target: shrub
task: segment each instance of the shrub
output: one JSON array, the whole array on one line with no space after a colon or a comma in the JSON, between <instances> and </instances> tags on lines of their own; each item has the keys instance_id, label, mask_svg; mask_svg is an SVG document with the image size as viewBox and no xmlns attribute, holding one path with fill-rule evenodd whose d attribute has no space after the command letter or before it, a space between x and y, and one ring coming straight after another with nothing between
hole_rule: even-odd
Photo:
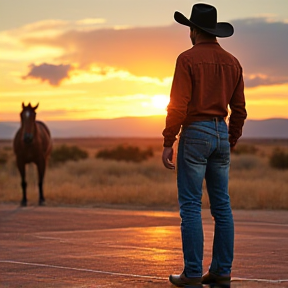
<instances>
[{"instance_id":1,"label":"shrub","mask_svg":"<svg viewBox=\"0 0 288 288\"><path fill-rule=\"evenodd\" d=\"M269 162L271 167L278 169L288 169L288 153L286 153L283 151L279 149L275 149L272 154Z\"/></svg>"},{"instance_id":2,"label":"shrub","mask_svg":"<svg viewBox=\"0 0 288 288\"><path fill-rule=\"evenodd\" d=\"M3 149L5 151L12 151L13 147L12 149L12 146L4 146Z\"/></svg>"},{"instance_id":3,"label":"shrub","mask_svg":"<svg viewBox=\"0 0 288 288\"><path fill-rule=\"evenodd\" d=\"M255 146L251 145L243 144L238 144L233 151L233 153L237 155L244 154L255 154L258 150Z\"/></svg>"},{"instance_id":4,"label":"shrub","mask_svg":"<svg viewBox=\"0 0 288 288\"><path fill-rule=\"evenodd\" d=\"M262 164L259 157L252 155L240 155L235 156L232 156L231 159L231 169L234 170L250 170L259 168Z\"/></svg>"},{"instance_id":5,"label":"shrub","mask_svg":"<svg viewBox=\"0 0 288 288\"><path fill-rule=\"evenodd\" d=\"M8 159L8 154L2 151L0 151L0 164L4 165L5 164L7 163Z\"/></svg>"},{"instance_id":6,"label":"shrub","mask_svg":"<svg viewBox=\"0 0 288 288\"><path fill-rule=\"evenodd\" d=\"M154 154L152 148L147 148L149 149L140 151L139 147L133 146L124 146L120 145L115 148L110 150L106 149L101 150L94 156L97 158L110 159L120 161L125 161L130 162L128 161L136 162L140 162L154 156Z\"/></svg>"},{"instance_id":7,"label":"shrub","mask_svg":"<svg viewBox=\"0 0 288 288\"><path fill-rule=\"evenodd\" d=\"M76 146L70 146L62 145L52 150L51 157L50 157L52 164L63 163L70 160L75 161L77 161L81 159L85 159L88 157L88 153L84 150L81 149Z\"/></svg>"}]
</instances>

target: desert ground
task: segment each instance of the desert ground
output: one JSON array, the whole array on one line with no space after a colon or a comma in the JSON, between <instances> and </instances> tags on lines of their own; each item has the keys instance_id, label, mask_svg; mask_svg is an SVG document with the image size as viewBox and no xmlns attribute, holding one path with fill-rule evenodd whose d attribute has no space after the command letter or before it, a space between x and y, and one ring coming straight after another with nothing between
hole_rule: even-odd
<instances>
[{"instance_id":1,"label":"desert ground","mask_svg":"<svg viewBox=\"0 0 288 288\"><path fill-rule=\"evenodd\" d=\"M76 146L88 153L88 158L77 161L68 161L64 163L52 163L50 158L44 182L44 192L46 199L46 205L53 206L63 206L69 205L83 207L103 207L103 205L115 205L139 207L146 207L154 209L172 209L177 210L177 199L176 172L165 169L161 163L162 138L83 138L81 139L53 139L54 150L63 145ZM277 148L288 154L288 140L258 139L241 139L231 157L230 182L229 186L232 208L237 209L288 209L288 169L274 169L269 163L271 156ZM20 203L21 197L20 177L15 164L15 158L13 154L11 140L0 140L0 203ZM112 149L119 145L127 145L144 149L151 149L154 156L140 163L110 160L95 158L95 154L104 149ZM37 175L35 165L30 163L26 168L28 185L27 189L28 205L33 205L37 203L38 199ZM209 202L207 196L206 187L203 183L203 208L209 208ZM175 148L175 159L177 156L177 142Z\"/></svg>"}]
</instances>

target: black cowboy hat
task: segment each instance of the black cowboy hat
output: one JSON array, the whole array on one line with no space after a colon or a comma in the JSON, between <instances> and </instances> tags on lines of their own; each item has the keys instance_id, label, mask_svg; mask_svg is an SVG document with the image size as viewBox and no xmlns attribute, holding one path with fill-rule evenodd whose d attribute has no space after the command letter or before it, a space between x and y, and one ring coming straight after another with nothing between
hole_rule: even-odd
<instances>
[{"instance_id":1,"label":"black cowboy hat","mask_svg":"<svg viewBox=\"0 0 288 288\"><path fill-rule=\"evenodd\" d=\"M217 11L215 7L207 4L198 3L200 4L195 4L192 8L191 16L189 20L181 13L177 11L174 14L174 19L179 23L186 26L192 27L196 27L212 35L219 37L229 37L234 33L234 29L232 25L226 22L221 22L217 23Z\"/></svg>"}]
</instances>

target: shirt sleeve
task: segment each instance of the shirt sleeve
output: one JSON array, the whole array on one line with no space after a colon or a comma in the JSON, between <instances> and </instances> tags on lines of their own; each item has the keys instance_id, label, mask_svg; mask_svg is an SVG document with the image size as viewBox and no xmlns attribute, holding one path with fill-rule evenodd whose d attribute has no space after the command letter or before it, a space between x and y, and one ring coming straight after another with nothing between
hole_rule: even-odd
<instances>
[{"instance_id":1,"label":"shirt sleeve","mask_svg":"<svg viewBox=\"0 0 288 288\"><path fill-rule=\"evenodd\" d=\"M242 68L241 69L241 74L238 82L231 99L229 104L231 111L230 119L229 120L229 136L230 146L232 147L236 145L237 140L241 137L242 133L242 128L244 124L245 119L247 118L247 114L245 106L246 106L245 102L244 89L244 83L243 79Z\"/></svg>"},{"instance_id":2,"label":"shirt sleeve","mask_svg":"<svg viewBox=\"0 0 288 288\"><path fill-rule=\"evenodd\" d=\"M188 104L190 102L192 93L192 75L191 70L188 59L184 55L180 54L181 55L177 58L176 65L171 90L170 97L170 101L167 107L167 111L166 124L165 128L162 134L164 137L164 147L172 147L180 130L182 124L186 117Z\"/></svg>"}]
</instances>

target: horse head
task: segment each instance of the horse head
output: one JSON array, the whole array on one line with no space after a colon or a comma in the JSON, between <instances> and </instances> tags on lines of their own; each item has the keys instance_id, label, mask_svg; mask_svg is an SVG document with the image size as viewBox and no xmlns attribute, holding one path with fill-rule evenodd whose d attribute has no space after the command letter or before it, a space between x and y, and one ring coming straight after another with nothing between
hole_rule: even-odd
<instances>
[{"instance_id":1,"label":"horse head","mask_svg":"<svg viewBox=\"0 0 288 288\"><path fill-rule=\"evenodd\" d=\"M35 110L38 108L39 104L39 103L34 107L31 106L31 103L29 103L26 107L23 102L22 105L22 112L20 113L21 119L21 123L23 139L26 144L28 144L32 143L34 136L36 128L35 120L36 118L36 114Z\"/></svg>"}]
</instances>

